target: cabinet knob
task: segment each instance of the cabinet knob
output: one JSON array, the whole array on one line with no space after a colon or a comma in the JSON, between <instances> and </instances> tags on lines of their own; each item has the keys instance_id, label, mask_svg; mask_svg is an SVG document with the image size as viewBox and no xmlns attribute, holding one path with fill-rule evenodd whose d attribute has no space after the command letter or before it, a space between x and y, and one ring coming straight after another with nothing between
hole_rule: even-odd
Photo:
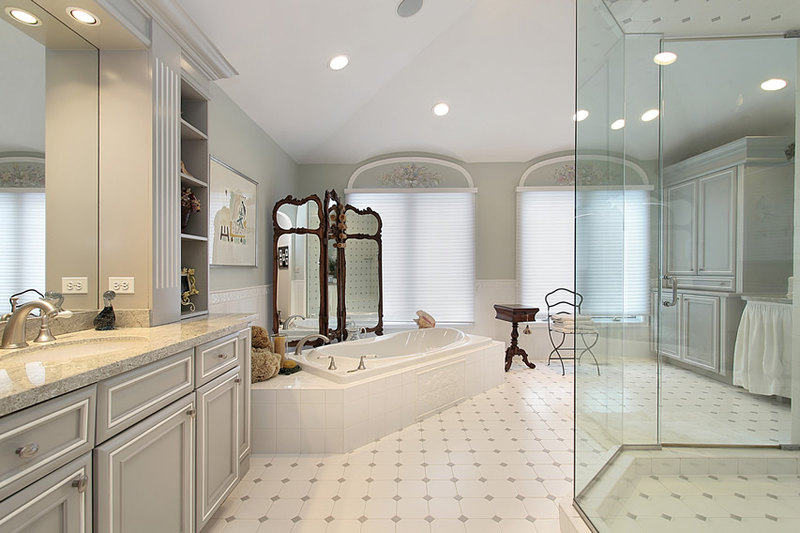
<instances>
[{"instance_id":1,"label":"cabinet knob","mask_svg":"<svg viewBox=\"0 0 800 533\"><path fill-rule=\"evenodd\" d=\"M196 416L197 412L198 411L194 408L190 408L190 409L186 411L186 414L192 418Z\"/></svg>"},{"instance_id":2,"label":"cabinet knob","mask_svg":"<svg viewBox=\"0 0 800 533\"><path fill-rule=\"evenodd\" d=\"M228 354L226 353L221 353L217 356L221 359L226 359L228 358Z\"/></svg>"},{"instance_id":3,"label":"cabinet knob","mask_svg":"<svg viewBox=\"0 0 800 533\"><path fill-rule=\"evenodd\" d=\"M27 459L35 456L39 451L39 445L34 443L30 443L16 449L15 453L22 459Z\"/></svg>"},{"instance_id":4,"label":"cabinet knob","mask_svg":"<svg viewBox=\"0 0 800 533\"><path fill-rule=\"evenodd\" d=\"M84 474L77 478L72 481L71 486L77 489L81 493L85 492L88 486L88 476Z\"/></svg>"},{"instance_id":5,"label":"cabinet knob","mask_svg":"<svg viewBox=\"0 0 800 533\"><path fill-rule=\"evenodd\" d=\"M237 377L234 380L235 383L241 383L241 378Z\"/></svg>"}]
</instances>

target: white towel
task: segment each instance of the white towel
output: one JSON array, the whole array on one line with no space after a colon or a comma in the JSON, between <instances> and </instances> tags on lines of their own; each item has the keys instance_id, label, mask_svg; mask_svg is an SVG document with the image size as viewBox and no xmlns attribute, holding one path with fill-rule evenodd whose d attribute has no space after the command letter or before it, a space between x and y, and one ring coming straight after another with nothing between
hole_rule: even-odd
<instances>
[{"instance_id":1,"label":"white towel","mask_svg":"<svg viewBox=\"0 0 800 533\"><path fill-rule=\"evenodd\" d=\"M561 324L566 324L573 325L571 324L586 325L593 325L594 323L591 317L579 315L565 314L558 314L556 315L551 315L552 321Z\"/></svg>"}]
</instances>

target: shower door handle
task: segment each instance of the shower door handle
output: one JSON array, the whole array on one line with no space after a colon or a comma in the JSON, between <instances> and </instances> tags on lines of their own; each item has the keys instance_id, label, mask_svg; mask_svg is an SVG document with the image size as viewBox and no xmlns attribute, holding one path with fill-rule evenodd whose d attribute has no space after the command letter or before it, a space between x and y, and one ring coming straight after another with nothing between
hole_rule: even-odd
<instances>
[{"instance_id":1,"label":"shower door handle","mask_svg":"<svg viewBox=\"0 0 800 533\"><path fill-rule=\"evenodd\" d=\"M672 292L672 300L670 301L665 300L662 302L663 306L668 307L672 307L677 305L678 296L677 289L678 291L677 282L673 276L668 275L664 275L663 280L667 282L668 286L671 286Z\"/></svg>"}]
</instances>

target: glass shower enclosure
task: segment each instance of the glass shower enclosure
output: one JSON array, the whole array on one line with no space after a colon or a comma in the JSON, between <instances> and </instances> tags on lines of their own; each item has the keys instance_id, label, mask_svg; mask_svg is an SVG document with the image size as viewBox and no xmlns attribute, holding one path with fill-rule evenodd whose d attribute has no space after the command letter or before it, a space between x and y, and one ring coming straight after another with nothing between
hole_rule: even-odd
<instances>
[{"instance_id":1,"label":"glass shower enclosure","mask_svg":"<svg viewBox=\"0 0 800 533\"><path fill-rule=\"evenodd\" d=\"M593 351L600 365L584 357L575 364L575 505L591 528L600 532L800 531L800 320L794 322L794 279L800 280L800 227L796 223L800 190L795 155L799 102L800 12L795 1L577 0L575 244L575 290L584 297L583 313L591 315L600 334Z\"/></svg>"}]
</instances>

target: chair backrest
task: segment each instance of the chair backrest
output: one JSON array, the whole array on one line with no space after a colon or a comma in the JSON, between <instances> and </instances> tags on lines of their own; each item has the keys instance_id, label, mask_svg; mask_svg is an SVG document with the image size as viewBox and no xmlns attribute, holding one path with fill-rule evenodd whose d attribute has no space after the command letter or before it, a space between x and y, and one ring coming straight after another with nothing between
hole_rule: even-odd
<instances>
[{"instance_id":1,"label":"chair backrest","mask_svg":"<svg viewBox=\"0 0 800 533\"><path fill-rule=\"evenodd\" d=\"M570 313L579 314L583 299L581 294L566 288L558 288L545 295L544 299L547 307L547 312L548 316L552 315L553 311L557 314L561 314Z\"/></svg>"}]
</instances>

